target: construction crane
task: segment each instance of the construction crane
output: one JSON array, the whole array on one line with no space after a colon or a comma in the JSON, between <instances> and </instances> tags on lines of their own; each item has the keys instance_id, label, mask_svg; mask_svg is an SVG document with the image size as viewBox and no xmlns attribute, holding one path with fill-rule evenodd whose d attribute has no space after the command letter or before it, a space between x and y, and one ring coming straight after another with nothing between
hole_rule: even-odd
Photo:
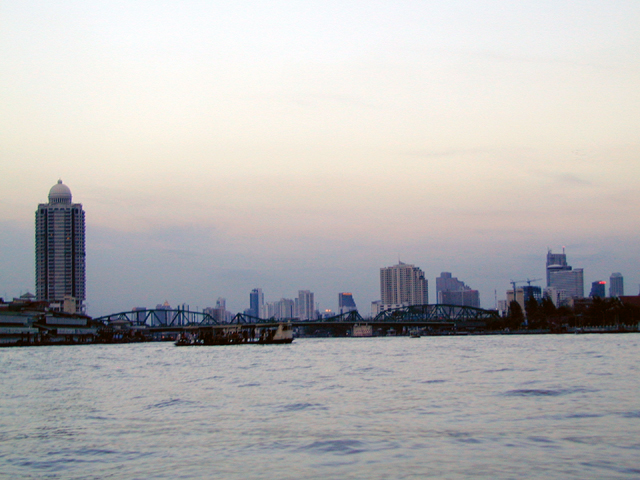
<instances>
[{"instance_id":1,"label":"construction crane","mask_svg":"<svg viewBox=\"0 0 640 480\"><path fill-rule=\"evenodd\" d=\"M516 291L516 284L523 283L527 282L527 280L522 280L516 281L510 280L510 282L512 285L514 297L515 299Z\"/></svg>"},{"instance_id":2,"label":"construction crane","mask_svg":"<svg viewBox=\"0 0 640 480\"><path fill-rule=\"evenodd\" d=\"M514 294L515 295L516 288L516 284L525 283L527 283L528 286L531 286L531 283L543 280L542 278L536 279L531 279L527 278L527 280L522 280L516 281L510 280L510 284L511 283L513 288Z\"/></svg>"}]
</instances>

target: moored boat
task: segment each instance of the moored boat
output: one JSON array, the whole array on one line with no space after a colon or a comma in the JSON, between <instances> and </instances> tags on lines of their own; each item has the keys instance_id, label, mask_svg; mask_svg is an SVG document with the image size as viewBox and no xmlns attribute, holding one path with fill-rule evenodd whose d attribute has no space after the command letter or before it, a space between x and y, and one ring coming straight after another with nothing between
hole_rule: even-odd
<instances>
[{"instance_id":1,"label":"moored boat","mask_svg":"<svg viewBox=\"0 0 640 480\"><path fill-rule=\"evenodd\" d=\"M209 327L205 327L197 329L190 333L184 332L175 343L176 346L214 346L248 344L259 344L263 345L274 344L289 344L293 342L293 330L290 324L280 323L276 325L264 326L232 326L219 328Z\"/></svg>"}]
</instances>

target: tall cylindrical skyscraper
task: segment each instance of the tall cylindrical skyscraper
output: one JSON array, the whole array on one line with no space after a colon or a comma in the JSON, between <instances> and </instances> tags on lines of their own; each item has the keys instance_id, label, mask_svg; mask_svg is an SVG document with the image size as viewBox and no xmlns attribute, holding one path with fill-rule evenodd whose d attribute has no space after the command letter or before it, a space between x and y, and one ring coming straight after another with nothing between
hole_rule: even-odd
<instances>
[{"instance_id":1,"label":"tall cylindrical skyscraper","mask_svg":"<svg viewBox=\"0 0 640 480\"><path fill-rule=\"evenodd\" d=\"M35 217L35 265L36 299L41 301L58 302L73 299L81 311L85 296L85 213L81 204L73 203L70 189L59 180L50 190L47 204L39 204Z\"/></svg>"}]
</instances>

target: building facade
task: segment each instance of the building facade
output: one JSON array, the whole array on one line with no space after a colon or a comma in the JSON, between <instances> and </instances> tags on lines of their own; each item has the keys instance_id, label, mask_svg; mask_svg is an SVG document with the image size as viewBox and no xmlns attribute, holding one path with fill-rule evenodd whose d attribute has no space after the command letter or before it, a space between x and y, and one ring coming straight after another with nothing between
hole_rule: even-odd
<instances>
[{"instance_id":1,"label":"building facade","mask_svg":"<svg viewBox=\"0 0 640 480\"><path fill-rule=\"evenodd\" d=\"M547 288L552 287L559 291L563 291L567 298L584 298L584 278L583 269L579 268L574 269L567 263L565 251L563 246L563 254L553 254L550 248L548 251L546 264L547 282Z\"/></svg>"},{"instance_id":2,"label":"building facade","mask_svg":"<svg viewBox=\"0 0 640 480\"><path fill-rule=\"evenodd\" d=\"M308 290L301 290L298 292L298 296L296 304L297 317L301 320L311 320L316 318L315 311L314 293Z\"/></svg>"},{"instance_id":3,"label":"building facade","mask_svg":"<svg viewBox=\"0 0 640 480\"><path fill-rule=\"evenodd\" d=\"M428 304L428 282L425 278L423 271L413 265L407 264L401 262L397 265L389 267L384 267L380 269L380 281L381 303L385 309L389 306L404 306Z\"/></svg>"},{"instance_id":4,"label":"building facade","mask_svg":"<svg viewBox=\"0 0 640 480\"><path fill-rule=\"evenodd\" d=\"M260 317L261 308L264 304L264 296L261 288L256 288L251 291L250 296L250 307L247 313L252 316L256 317Z\"/></svg>"},{"instance_id":5,"label":"building facade","mask_svg":"<svg viewBox=\"0 0 640 480\"><path fill-rule=\"evenodd\" d=\"M532 298L539 302L543 300L542 288L538 286L527 285L522 287L524 293L524 297L525 303Z\"/></svg>"},{"instance_id":6,"label":"building facade","mask_svg":"<svg viewBox=\"0 0 640 480\"><path fill-rule=\"evenodd\" d=\"M274 317L277 319L290 319L295 317L295 300L291 299L281 298L279 301L275 302L275 306Z\"/></svg>"},{"instance_id":7,"label":"building facade","mask_svg":"<svg viewBox=\"0 0 640 480\"><path fill-rule=\"evenodd\" d=\"M463 306L480 308L480 304L479 291L468 288L467 290L447 291L440 292L438 299L438 304L449 305Z\"/></svg>"},{"instance_id":8,"label":"building facade","mask_svg":"<svg viewBox=\"0 0 640 480\"><path fill-rule=\"evenodd\" d=\"M559 307L567 304L569 300L564 290L559 290L554 287L548 287L544 289L543 294L545 298L549 298L556 307Z\"/></svg>"},{"instance_id":9,"label":"building facade","mask_svg":"<svg viewBox=\"0 0 640 480\"><path fill-rule=\"evenodd\" d=\"M355 302L351 293L338 293L338 300L339 312L340 314L347 313L352 311L356 311L357 309Z\"/></svg>"},{"instance_id":10,"label":"building facade","mask_svg":"<svg viewBox=\"0 0 640 480\"><path fill-rule=\"evenodd\" d=\"M512 301L516 301L521 307L523 313L526 312L525 293L523 288L516 288L515 293L513 289L507 290L506 294L507 304L507 310Z\"/></svg>"},{"instance_id":11,"label":"building facade","mask_svg":"<svg viewBox=\"0 0 640 480\"><path fill-rule=\"evenodd\" d=\"M157 304L155 309L156 311L155 317L152 321L152 325L167 325L171 323L169 312L172 308L167 300L162 304ZM206 308L204 313L208 313L206 310Z\"/></svg>"},{"instance_id":12,"label":"building facade","mask_svg":"<svg viewBox=\"0 0 640 480\"><path fill-rule=\"evenodd\" d=\"M554 287L558 290L563 290L567 297L576 298L584 298L584 280L583 269L576 268L571 270L561 270L553 271L550 276L550 287Z\"/></svg>"},{"instance_id":13,"label":"building facade","mask_svg":"<svg viewBox=\"0 0 640 480\"><path fill-rule=\"evenodd\" d=\"M624 296L624 280L622 274L617 272L611 274L610 278L609 297L619 297Z\"/></svg>"},{"instance_id":14,"label":"building facade","mask_svg":"<svg viewBox=\"0 0 640 480\"><path fill-rule=\"evenodd\" d=\"M593 298L595 297L604 298L606 294L605 293L605 288L606 282L604 281L594 281L596 282L592 282L591 290L589 296Z\"/></svg>"},{"instance_id":15,"label":"building facade","mask_svg":"<svg viewBox=\"0 0 640 480\"><path fill-rule=\"evenodd\" d=\"M479 292L470 288L464 282L460 281L449 272L442 272L440 276L436 278L436 285L437 303L439 304L475 307L480 308L480 303Z\"/></svg>"},{"instance_id":16,"label":"building facade","mask_svg":"<svg viewBox=\"0 0 640 480\"><path fill-rule=\"evenodd\" d=\"M567 264L566 255L563 247L563 254L554 254L551 249L548 249L547 257L546 261L547 287L551 287L551 273L558 271L571 270L571 267Z\"/></svg>"},{"instance_id":17,"label":"building facade","mask_svg":"<svg viewBox=\"0 0 640 480\"><path fill-rule=\"evenodd\" d=\"M62 304L72 300L79 311L84 311L84 301L86 300L85 253L85 213L81 204L72 202L71 190L59 180L50 190L47 204L39 204L35 216L35 264L36 300Z\"/></svg>"}]
</instances>

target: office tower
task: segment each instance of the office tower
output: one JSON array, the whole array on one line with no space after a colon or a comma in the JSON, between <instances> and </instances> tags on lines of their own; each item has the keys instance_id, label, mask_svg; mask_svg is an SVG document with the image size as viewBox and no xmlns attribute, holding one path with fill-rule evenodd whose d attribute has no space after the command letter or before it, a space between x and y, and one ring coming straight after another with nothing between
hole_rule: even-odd
<instances>
[{"instance_id":1,"label":"office tower","mask_svg":"<svg viewBox=\"0 0 640 480\"><path fill-rule=\"evenodd\" d=\"M215 318L220 322L225 323L229 323L231 319L232 314L226 310L226 299L223 297L219 297L216 301L215 312Z\"/></svg>"},{"instance_id":2,"label":"office tower","mask_svg":"<svg viewBox=\"0 0 640 480\"><path fill-rule=\"evenodd\" d=\"M560 270L552 271L550 277L550 287L554 287L558 290L564 290L567 297L580 298L584 297L584 290L583 269L574 269L572 270Z\"/></svg>"},{"instance_id":3,"label":"office tower","mask_svg":"<svg viewBox=\"0 0 640 480\"><path fill-rule=\"evenodd\" d=\"M547 287L553 287L558 291L563 291L567 297L580 298L584 297L584 290L583 269L573 269L567 263L565 251L563 247L563 254L555 254L549 249L547 255Z\"/></svg>"},{"instance_id":4,"label":"office tower","mask_svg":"<svg viewBox=\"0 0 640 480\"><path fill-rule=\"evenodd\" d=\"M264 303L264 296L261 288L256 288L251 291L250 296L250 307L248 313L255 317L260 317L261 308Z\"/></svg>"},{"instance_id":5,"label":"office tower","mask_svg":"<svg viewBox=\"0 0 640 480\"><path fill-rule=\"evenodd\" d=\"M223 297L218 297L215 307L207 307L203 309L203 313L207 314L214 318L217 322L222 323L229 323L233 317L232 313L226 310L226 299Z\"/></svg>"},{"instance_id":6,"label":"office tower","mask_svg":"<svg viewBox=\"0 0 640 480\"><path fill-rule=\"evenodd\" d=\"M308 320L316 318L315 313L314 293L307 290L300 290L298 293L297 306L296 304L297 316L300 320Z\"/></svg>"},{"instance_id":7,"label":"office tower","mask_svg":"<svg viewBox=\"0 0 640 480\"><path fill-rule=\"evenodd\" d=\"M172 309L168 301L167 300L162 304L156 304L156 317L155 321L152 321L152 325L166 325L170 323L170 318L169 313Z\"/></svg>"},{"instance_id":8,"label":"office tower","mask_svg":"<svg viewBox=\"0 0 640 480\"><path fill-rule=\"evenodd\" d=\"M436 289L437 297L440 292L445 291L455 291L463 288L467 285L457 279L457 277L452 277L452 274L449 272L441 272L440 276L436 278Z\"/></svg>"},{"instance_id":9,"label":"office tower","mask_svg":"<svg viewBox=\"0 0 640 480\"><path fill-rule=\"evenodd\" d=\"M551 249L548 249L546 264L547 282L547 287L551 286L550 279L552 272L568 270L571 270L571 268L567 263L566 259L566 255L563 247L563 254L554 254Z\"/></svg>"},{"instance_id":10,"label":"office tower","mask_svg":"<svg viewBox=\"0 0 640 480\"><path fill-rule=\"evenodd\" d=\"M385 310L383 307L382 302L379 300L375 300L377 301L372 301L371 306L371 315L372 317L376 317L377 315Z\"/></svg>"},{"instance_id":11,"label":"office tower","mask_svg":"<svg viewBox=\"0 0 640 480\"><path fill-rule=\"evenodd\" d=\"M619 297L624 296L624 280L622 274L617 272L611 274L610 279L610 288L609 293L610 291L609 297Z\"/></svg>"},{"instance_id":12,"label":"office tower","mask_svg":"<svg viewBox=\"0 0 640 480\"><path fill-rule=\"evenodd\" d=\"M339 305L339 314L347 313L352 311L356 311L357 309L355 302L351 293L339 293L338 303Z\"/></svg>"},{"instance_id":13,"label":"office tower","mask_svg":"<svg viewBox=\"0 0 640 480\"><path fill-rule=\"evenodd\" d=\"M147 323L146 322L146 314L147 310L146 307L133 307L131 312L136 312L134 316L136 323L141 324Z\"/></svg>"},{"instance_id":14,"label":"office tower","mask_svg":"<svg viewBox=\"0 0 640 480\"><path fill-rule=\"evenodd\" d=\"M414 266L400 262L398 265L380 268L380 279L381 301L383 306L404 306L428 304L428 283L421 269Z\"/></svg>"},{"instance_id":15,"label":"office tower","mask_svg":"<svg viewBox=\"0 0 640 480\"><path fill-rule=\"evenodd\" d=\"M553 286L545 288L543 293L544 297L549 298L553 302L554 306L559 307L567 304L568 298L564 290L559 290Z\"/></svg>"},{"instance_id":16,"label":"office tower","mask_svg":"<svg viewBox=\"0 0 640 480\"><path fill-rule=\"evenodd\" d=\"M438 304L449 305L464 306L480 308L480 302L479 291L468 288L464 290L450 291L441 291L438 300Z\"/></svg>"},{"instance_id":17,"label":"office tower","mask_svg":"<svg viewBox=\"0 0 640 480\"><path fill-rule=\"evenodd\" d=\"M292 299L281 298L280 300L274 303L274 308L275 310L274 315L276 319L289 319L294 318L295 314L295 301Z\"/></svg>"},{"instance_id":18,"label":"office tower","mask_svg":"<svg viewBox=\"0 0 640 480\"><path fill-rule=\"evenodd\" d=\"M259 318L264 319L270 319L275 317L275 313L276 309L275 306L275 302L266 302L260 307Z\"/></svg>"},{"instance_id":19,"label":"office tower","mask_svg":"<svg viewBox=\"0 0 640 480\"><path fill-rule=\"evenodd\" d=\"M589 296L593 298L597 297L604 298L605 296L605 288L606 282L604 281L594 281L596 282L592 282L592 285L591 290Z\"/></svg>"},{"instance_id":20,"label":"office tower","mask_svg":"<svg viewBox=\"0 0 640 480\"><path fill-rule=\"evenodd\" d=\"M50 190L47 204L39 204L35 216L35 266L36 296L37 300L63 304L65 298L74 300L78 310L83 311L83 303L85 299L85 213L81 204L73 203L70 189L59 180Z\"/></svg>"},{"instance_id":21,"label":"office tower","mask_svg":"<svg viewBox=\"0 0 640 480\"><path fill-rule=\"evenodd\" d=\"M523 288L520 287L515 289L515 296L513 289L506 291L507 309L512 301L516 301L520 306L523 312L527 311L526 310L525 295Z\"/></svg>"},{"instance_id":22,"label":"office tower","mask_svg":"<svg viewBox=\"0 0 640 480\"><path fill-rule=\"evenodd\" d=\"M452 276L451 272L442 272L440 276L436 278L436 283L437 303L441 304L466 306L475 307L480 307L479 291L472 289L463 282Z\"/></svg>"},{"instance_id":23,"label":"office tower","mask_svg":"<svg viewBox=\"0 0 640 480\"><path fill-rule=\"evenodd\" d=\"M279 320L295 318L296 315L295 310L297 302L292 299L281 298L280 300L273 302L268 302L263 304L260 309L260 318L267 319L273 318Z\"/></svg>"},{"instance_id":24,"label":"office tower","mask_svg":"<svg viewBox=\"0 0 640 480\"><path fill-rule=\"evenodd\" d=\"M523 291L524 295L524 299L525 303L532 298L539 302L543 299L542 291L542 287L536 286L528 285L521 287Z\"/></svg>"}]
</instances>

